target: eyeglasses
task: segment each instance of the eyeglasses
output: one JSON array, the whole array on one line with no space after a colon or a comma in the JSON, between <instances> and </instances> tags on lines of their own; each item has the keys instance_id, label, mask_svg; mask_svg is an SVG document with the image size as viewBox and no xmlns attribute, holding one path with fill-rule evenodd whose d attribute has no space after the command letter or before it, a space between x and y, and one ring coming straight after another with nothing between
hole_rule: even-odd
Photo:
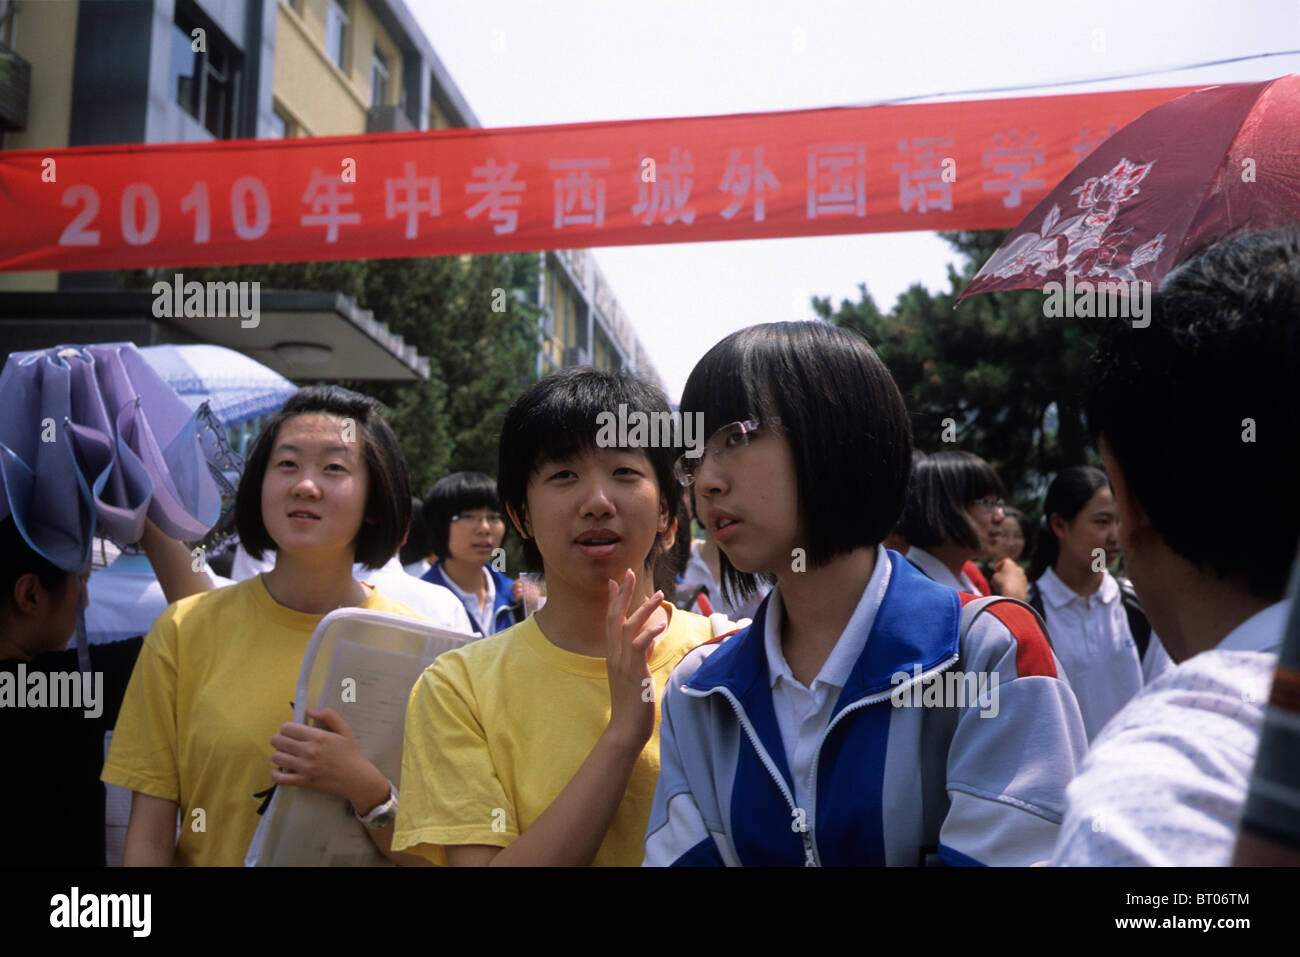
<instances>
[{"instance_id":1,"label":"eyeglasses","mask_svg":"<svg viewBox=\"0 0 1300 957\"><path fill-rule=\"evenodd\" d=\"M1005 508L1005 502L1003 498L990 497L986 497L975 500L974 504L982 506L991 511Z\"/></svg>"},{"instance_id":2,"label":"eyeglasses","mask_svg":"<svg viewBox=\"0 0 1300 957\"><path fill-rule=\"evenodd\" d=\"M480 522L485 522L494 527L500 525L504 525L504 517L499 513L459 513L451 516L451 521L455 523L468 523L476 527Z\"/></svg>"},{"instance_id":3,"label":"eyeglasses","mask_svg":"<svg viewBox=\"0 0 1300 957\"><path fill-rule=\"evenodd\" d=\"M702 451L692 456L688 452L679 457L674 464L674 473L680 485L688 487L694 483L698 469L704 458L704 449L717 460L721 460L727 453L749 446L753 436L766 428L779 427L781 420L775 416L765 423L761 423L757 420L746 420L733 422L718 429L706 442Z\"/></svg>"}]
</instances>

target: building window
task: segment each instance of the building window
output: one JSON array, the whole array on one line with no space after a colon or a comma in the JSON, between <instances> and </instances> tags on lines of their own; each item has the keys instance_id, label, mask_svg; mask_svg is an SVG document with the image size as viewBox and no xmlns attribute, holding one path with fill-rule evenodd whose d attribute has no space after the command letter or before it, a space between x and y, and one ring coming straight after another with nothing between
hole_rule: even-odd
<instances>
[{"instance_id":1,"label":"building window","mask_svg":"<svg viewBox=\"0 0 1300 957\"><path fill-rule=\"evenodd\" d=\"M196 51L194 47L194 33L200 23L187 4L178 3L172 32L169 92L174 102L200 123L216 138L234 138L237 130L240 71L238 55L218 30L206 21L202 26L204 49Z\"/></svg>"},{"instance_id":2,"label":"building window","mask_svg":"<svg viewBox=\"0 0 1300 957\"><path fill-rule=\"evenodd\" d=\"M386 105L388 100L388 92L390 77L388 62L382 51L377 46L373 53L371 68L371 107L378 107Z\"/></svg>"},{"instance_id":3,"label":"building window","mask_svg":"<svg viewBox=\"0 0 1300 957\"><path fill-rule=\"evenodd\" d=\"M198 99L200 70L198 65L201 55L192 51L192 40L190 32L184 28L180 22L174 22L172 34L169 94L172 101L178 103L186 112L195 117L199 116Z\"/></svg>"},{"instance_id":4,"label":"building window","mask_svg":"<svg viewBox=\"0 0 1300 957\"><path fill-rule=\"evenodd\" d=\"M296 135L296 125L290 116L278 105L273 106L271 128L271 138L289 138Z\"/></svg>"},{"instance_id":5,"label":"building window","mask_svg":"<svg viewBox=\"0 0 1300 957\"><path fill-rule=\"evenodd\" d=\"M345 60L348 36L349 15L345 0L328 0L326 16L326 46L328 54L338 67L346 73L347 69Z\"/></svg>"}]
</instances>

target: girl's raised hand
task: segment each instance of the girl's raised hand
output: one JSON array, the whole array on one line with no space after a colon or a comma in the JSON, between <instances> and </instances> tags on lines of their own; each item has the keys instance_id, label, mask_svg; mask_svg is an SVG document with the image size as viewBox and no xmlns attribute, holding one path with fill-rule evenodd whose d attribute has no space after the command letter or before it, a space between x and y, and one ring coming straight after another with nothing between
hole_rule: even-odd
<instances>
[{"instance_id":1,"label":"girl's raised hand","mask_svg":"<svg viewBox=\"0 0 1300 957\"><path fill-rule=\"evenodd\" d=\"M629 614L629 609L635 594L636 575L629 569L620 584L609 580L609 600L606 625L607 639L607 672L610 689L611 713L608 731L616 735L621 743L640 751L653 734L655 718L655 690L649 664L655 641L667 626L667 622L647 624L664 596L658 591Z\"/></svg>"}]
</instances>

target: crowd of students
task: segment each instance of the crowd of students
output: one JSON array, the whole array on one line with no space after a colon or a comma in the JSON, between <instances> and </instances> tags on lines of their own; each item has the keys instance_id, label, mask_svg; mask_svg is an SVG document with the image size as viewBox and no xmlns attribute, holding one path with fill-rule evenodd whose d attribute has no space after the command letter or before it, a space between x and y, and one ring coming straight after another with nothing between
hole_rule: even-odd
<instances>
[{"instance_id":1,"label":"crowd of students","mask_svg":"<svg viewBox=\"0 0 1300 957\"><path fill-rule=\"evenodd\" d=\"M102 779L134 791L125 863L239 864L272 787L310 787L345 800L381 851L400 864L959 865L1229 863L1289 606L1284 592L1300 533L1300 394L1300 234L1282 231L1232 237L1189 259L1160 285L1148 328L1117 324L1105 332L1091 371L1086 413L1104 468L1066 468L1049 485L1036 533L1006 503L1005 483L970 452L917 452L908 411L892 376L862 336L821 322L757 325L729 335L706 353L687 380L680 411L704 416L706 449L600 446L597 423L606 410L668 414L667 397L635 376L569 368L540 380L513 403L502 424L497 478L461 472L438 482L412 521L412 493L397 442L374 402L333 387L302 389L263 430L246 466L235 505L240 544L254 563L274 550L274 565L226 588L202 574L166 573L184 593L152 625L125 693ZM418 615L367 573L398 562L449 597L462 630L482 636L437 658L410 692L399 790L365 757L343 718L328 708L293 722L291 696L307 639L326 612L347 605ZM81 583L45 567L6 526L1 657L24 661L66 642ZM495 566L508 523L520 537L527 572L545 582L545 596ZM189 562L189 553L156 547L155 568ZM177 828L199 807L206 829ZM962 687L981 689L979 701L953 698ZM1121 552L1128 581L1109 572ZM705 539L691 543L692 515ZM1016 561L1031 546L1029 573Z\"/></svg>"}]
</instances>

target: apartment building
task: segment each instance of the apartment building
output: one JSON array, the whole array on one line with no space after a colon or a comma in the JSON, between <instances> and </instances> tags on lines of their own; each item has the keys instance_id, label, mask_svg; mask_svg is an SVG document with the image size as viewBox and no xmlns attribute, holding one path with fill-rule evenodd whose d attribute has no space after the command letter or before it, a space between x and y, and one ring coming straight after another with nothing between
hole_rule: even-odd
<instances>
[{"instance_id":1,"label":"apartment building","mask_svg":"<svg viewBox=\"0 0 1300 957\"><path fill-rule=\"evenodd\" d=\"M479 126L479 122L407 6L397 0L0 0L0 149L56 148L106 143L319 136ZM586 362L607 369L632 369L658 382L658 375L607 282L584 250L541 254L542 280L534 300L544 314L538 330L538 372ZM101 273L0 273L0 319L26 319L23 327L0 322L0 348L14 349L15 335L85 333L85 326L60 328L54 292L96 292L95 298L78 297L76 307L113 305L119 328L137 305L102 291L112 278ZM343 305L329 321L309 324L326 336L335 328L339 341L322 344L334 351L339 378L349 378L347 357L358 332L354 305ZM382 315L363 323L362 338L374 327L381 329L375 348L396 350L389 378L427 375L427 362L382 339ZM248 352L293 379L306 373L276 358L273 342L249 348L248 335L217 343ZM154 342L192 340L166 324L141 315L132 332ZM294 314L293 301L282 301L287 316Z\"/></svg>"}]
</instances>

